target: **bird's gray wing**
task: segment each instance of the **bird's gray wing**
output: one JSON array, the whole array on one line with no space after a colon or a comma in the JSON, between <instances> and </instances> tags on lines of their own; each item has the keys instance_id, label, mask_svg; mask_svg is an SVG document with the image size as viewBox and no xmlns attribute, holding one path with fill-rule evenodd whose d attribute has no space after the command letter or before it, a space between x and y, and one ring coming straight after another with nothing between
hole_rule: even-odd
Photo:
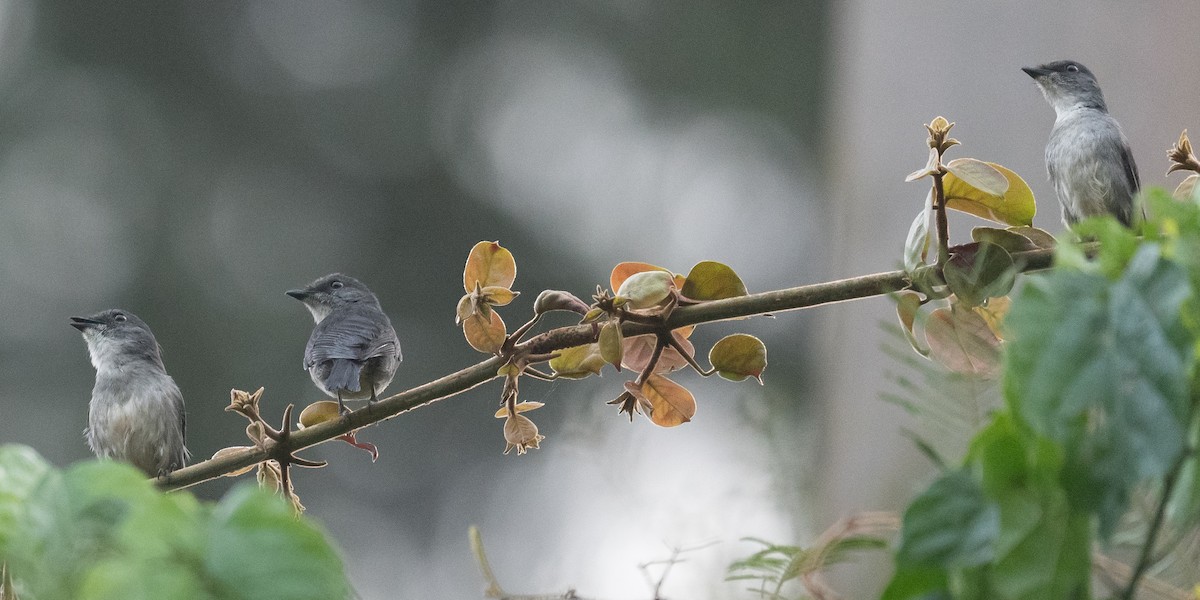
<instances>
[{"instance_id":1,"label":"bird's gray wing","mask_svg":"<svg viewBox=\"0 0 1200 600\"><path fill-rule=\"evenodd\" d=\"M365 307L361 308L353 307L335 311L323 320L315 327L306 349L305 361L306 367L332 359L347 359L360 361L397 352L398 344L395 334L386 316L382 312Z\"/></svg>"}]
</instances>

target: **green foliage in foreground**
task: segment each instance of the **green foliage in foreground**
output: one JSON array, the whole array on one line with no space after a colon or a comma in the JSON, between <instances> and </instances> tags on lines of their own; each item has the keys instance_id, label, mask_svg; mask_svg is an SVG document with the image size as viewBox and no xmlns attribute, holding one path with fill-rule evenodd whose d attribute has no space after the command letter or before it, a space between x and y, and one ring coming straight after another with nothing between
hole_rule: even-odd
<instances>
[{"instance_id":1,"label":"green foliage in foreground","mask_svg":"<svg viewBox=\"0 0 1200 600\"><path fill-rule=\"evenodd\" d=\"M138 470L117 462L87 461L61 471L53 468L31 449L20 446L0 446L0 561L6 562L18 597L23 600L70 599L258 599L262 598L323 599L347 598L349 591L340 556L322 531L309 521L296 515L285 501L251 485L236 488L217 504L202 504L187 492L163 493L155 489Z\"/></svg>"},{"instance_id":2,"label":"green foliage in foreground","mask_svg":"<svg viewBox=\"0 0 1200 600\"><path fill-rule=\"evenodd\" d=\"M1099 256L1087 260L1081 244L1063 244L1058 251L1055 270L1027 278L1007 318L1003 391L1005 405L973 439L963 463L942 473L905 511L894 578L884 594L885 600L950 598L982 599L1088 598L1093 542L1108 543L1137 486L1151 482L1162 498L1153 524L1144 534L1144 546L1154 546L1154 531L1166 522L1186 527L1200 521L1200 460L1195 449L1200 438L1200 381L1196 351L1200 338L1200 207L1154 192L1147 198L1153 217L1142 226L1142 239L1108 219L1084 223L1076 232L1099 242Z\"/></svg>"}]
</instances>

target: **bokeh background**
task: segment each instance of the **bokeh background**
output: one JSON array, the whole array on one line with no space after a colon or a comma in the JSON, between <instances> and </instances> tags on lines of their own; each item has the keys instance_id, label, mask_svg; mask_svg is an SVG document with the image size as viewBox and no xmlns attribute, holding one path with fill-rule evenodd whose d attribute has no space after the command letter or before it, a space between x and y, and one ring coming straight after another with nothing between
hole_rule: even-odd
<instances>
[{"instance_id":1,"label":"bokeh background","mask_svg":"<svg viewBox=\"0 0 1200 600\"><path fill-rule=\"evenodd\" d=\"M66 318L118 305L142 316L154 329L189 407L189 445L196 459L245 441L241 419L224 411L230 388L264 388L267 413L321 399L299 365L312 320L284 291L331 271L352 273L374 288L401 335L405 360L390 392L417 385L478 360L452 322L466 253L479 240L500 240L517 255L519 299L504 312L510 323L523 321L538 290L558 287L586 297L619 260L645 260L683 272L705 258L727 262L757 291L892 269L925 189L902 178L925 162L923 123L940 113L957 122L958 154L999 162L1024 175L1041 201L1038 226L1061 229L1040 157L1054 114L1019 66L1072 57L1093 68L1130 139L1146 185L1167 185L1165 151L1184 127L1200 128L1200 57L1194 51L1200 3L1014 2L974 5L957 2L642 0L483 3L462 1L46 2L4 0L0 10L0 443L28 443L60 466L89 456L82 434L93 375L83 343ZM308 451L332 465L296 476L301 499L343 548L355 588L363 598L476 598L482 587L467 542L468 525L480 526L496 572L509 590L623 598L648 597L659 567L638 566L696 546L665 580L666 597L747 598L742 585L721 582L728 563L757 549L739 537L802 543L836 519L861 510L899 509L923 483L930 468L902 435L907 417L879 398L894 362L881 351L892 312L887 299L876 299L700 329L699 348L737 329L761 336L770 348L766 387L679 377L701 401L695 422L669 431L621 417L604 402L618 394L622 376L523 387L523 399L547 403L536 415L546 441L528 456L505 456L494 383L365 430L360 436L382 448L379 462L341 443ZM850 598L875 594L889 567L881 555L834 574ZM214 499L235 482L223 479L194 489ZM972 220L951 222L960 239Z\"/></svg>"}]
</instances>

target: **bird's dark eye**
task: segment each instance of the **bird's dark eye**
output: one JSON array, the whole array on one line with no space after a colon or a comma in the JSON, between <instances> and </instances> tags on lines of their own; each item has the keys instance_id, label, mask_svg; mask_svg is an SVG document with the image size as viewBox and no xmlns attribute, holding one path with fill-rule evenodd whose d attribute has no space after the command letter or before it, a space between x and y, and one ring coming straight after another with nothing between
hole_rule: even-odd
<instances>
[{"instance_id":1,"label":"bird's dark eye","mask_svg":"<svg viewBox=\"0 0 1200 600\"><path fill-rule=\"evenodd\" d=\"M1079 71L1079 67L1073 64L1071 64L1066 66L1066 70L1073 73Z\"/></svg>"},{"instance_id":2,"label":"bird's dark eye","mask_svg":"<svg viewBox=\"0 0 1200 600\"><path fill-rule=\"evenodd\" d=\"M123 314L118 313L114 316L114 320L117 322L125 322L127 321L127 317Z\"/></svg>"},{"instance_id":3,"label":"bird's dark eye","mask_svg":"<svg viewBox=\"0 0 1200 600\"><path fill-rule=\"evenodd\" d=\"M339 281L335 281L330 284L332 289L340 289L344 287L343 283Z\"/></svg>"}]
</instances>

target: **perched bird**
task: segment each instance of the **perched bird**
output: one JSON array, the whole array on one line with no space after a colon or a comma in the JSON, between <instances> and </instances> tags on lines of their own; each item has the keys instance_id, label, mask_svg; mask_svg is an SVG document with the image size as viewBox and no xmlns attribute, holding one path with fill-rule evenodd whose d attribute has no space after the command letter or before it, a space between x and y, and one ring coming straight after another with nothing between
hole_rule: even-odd
<instances>
[{"instance_id":1,"label":"perched bird","mask_svg":"<svg viewBox=\"0 0 1200 600\"><path fill-rule=\"evenodd\" d=\"M1135 197L1140 187L1138 172L1128 142L1116 120L1109 113L1096 78L1085 66L1073 61L1056 61L1036 67L1026 67L1021 69L1033 78L1056 113L1056 118L1045 153L1047 172L1062 207L1062 219L1068 227L1087 217L1110 214L1128 227L1140 211L1134 209Z\"/></svg>"},{"instance_id":2,"label":"perched bird","mask_svg":"<svg viewBox=\"0 0 1200 600\"><path fill-rule=\"evenodd\" d=\"M175 382L165 371L158 344L149 327L139 318L124 310L111 309L89 317L71 317L71 325L80 331L87 345L91 361L96 371L96 379L89 407L89 424L85 432L88 445L97 456L129 462L151 476L162 475L186 465L189 453L185 446L186 418L183 398Z\"/></svg>"},{"instance_id":3,"label":"perched bird","mask_svg":"<svg viewBox=\"0 0 1200 600\"><path fill-rule=\"evenodd\" d=\"M400 346L395 330L375 295L360 281L337 272L316 280L305 288L287 291L287 295L301 301L311 313L316 324L306 346L303 365L317 387L329 396L337 398L341 413L347 412L343 403L347 399L376 401L380 393L389 385L402 358Z\"/></svg>"}]
</instances>

